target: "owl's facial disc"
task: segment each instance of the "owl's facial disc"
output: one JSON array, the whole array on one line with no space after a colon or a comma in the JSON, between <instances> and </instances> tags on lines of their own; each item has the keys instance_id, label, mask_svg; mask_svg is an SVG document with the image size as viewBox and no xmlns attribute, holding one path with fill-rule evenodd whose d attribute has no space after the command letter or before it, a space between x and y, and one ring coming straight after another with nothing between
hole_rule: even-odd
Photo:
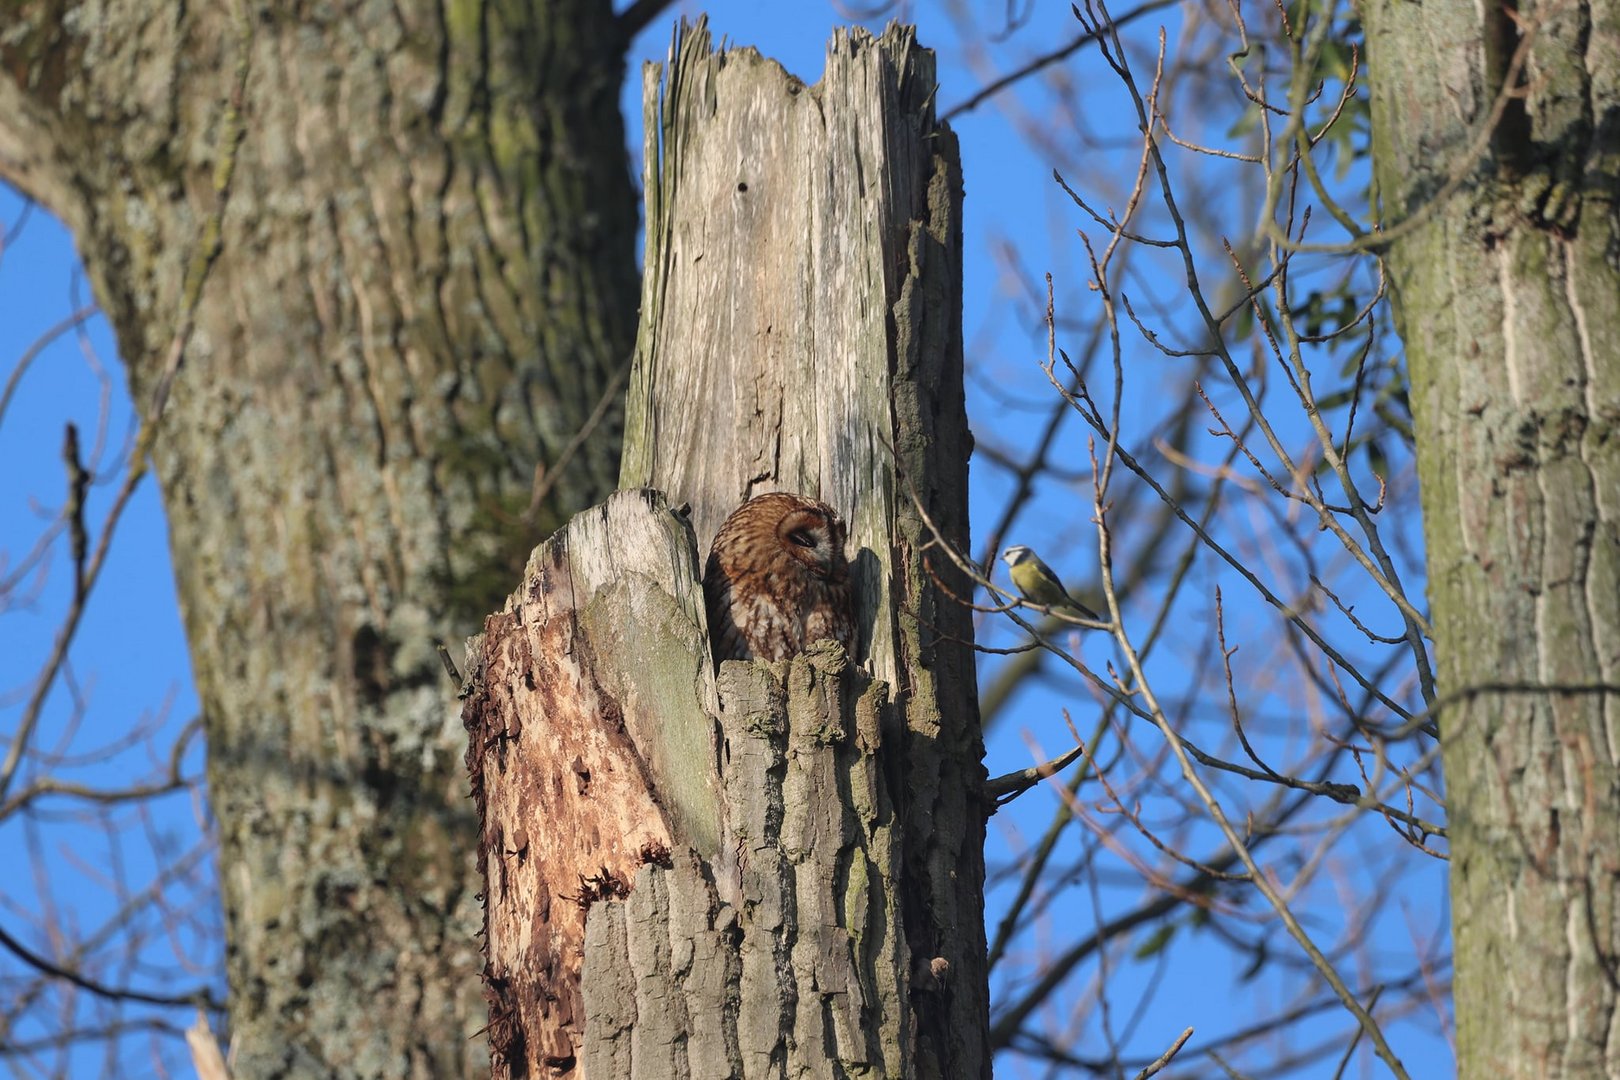
<instances>
[{"instance_id":1,"label":"owl's facial disc","mask_svg":"<svg viewBox=\"0 0 1620 1080\"><path fill-rule=\"evenodd\" d=\"M779 527L779 534L789 555L809 572L817 577L825 579L836 577L843 562L841 545L842 535L836 517L830 518L817 510L800 510L785 517Z\"/></svg>"}]
</instances>

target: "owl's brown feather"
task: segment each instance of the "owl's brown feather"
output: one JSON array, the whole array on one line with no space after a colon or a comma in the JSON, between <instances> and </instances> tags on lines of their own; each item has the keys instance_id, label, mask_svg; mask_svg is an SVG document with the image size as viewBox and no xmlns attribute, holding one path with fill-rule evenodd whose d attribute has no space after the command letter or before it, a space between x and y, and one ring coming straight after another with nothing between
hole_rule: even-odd
<instances>
[{"instance_id":1,"label":"owl's brown feather","mask_svg":"<svg viewBox=\"0 0 1620 1080\"><path fill-rule=\"evenodd\" d=\"M754 497L727 518L717 533L706 564L704 586L709 626L717 662L728 659L786 659L799 653L811 642L831 637L853 651L855 634L853 599L845 551L845 525L831 506L802 496L780 492Z\"/></svg>"}]
</instances>

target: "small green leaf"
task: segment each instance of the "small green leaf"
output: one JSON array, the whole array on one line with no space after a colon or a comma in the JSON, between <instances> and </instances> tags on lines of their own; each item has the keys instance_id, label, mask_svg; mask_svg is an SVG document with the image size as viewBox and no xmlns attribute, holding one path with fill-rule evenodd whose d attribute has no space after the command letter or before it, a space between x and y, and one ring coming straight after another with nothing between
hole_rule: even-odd
<instances>
[{"instance_id":1,"label":"small green leaf","mask_svg":"<svg viewBox=\"0 0 1620 1080\"><path fill-rule=\"evenodd\" d=\"M1372 472L1387 483L1390 470L1388 460L1376 440L1369 439L1366 444L1365 449L1368 465Z\"/></svg>"},{"instance_id":2,"label":"small green leaf","mask_svg":"<svg viewBox=\"0 0 1620 1080\"><path fill-rule=\"evenodd\" d=\"M1173 937L1177 928L1175 923L1164 923L1159 927L1140 945L1134 950L1133 955L1135 959L1144 960L1152 957L1164 949L1169 943Z\"/></svg>"},{"instance_id":3,"label":"small green leaf","mask_svg":"<svg viewBox=\"0 0 1620 1080\"><path fill-rule=\"evenodd\" d=\"M1259 129L1260 110L1257 105L1251 105L1243 111L1226 133L1228 139L1237 139Z\"/></svg>"}]
</instances>

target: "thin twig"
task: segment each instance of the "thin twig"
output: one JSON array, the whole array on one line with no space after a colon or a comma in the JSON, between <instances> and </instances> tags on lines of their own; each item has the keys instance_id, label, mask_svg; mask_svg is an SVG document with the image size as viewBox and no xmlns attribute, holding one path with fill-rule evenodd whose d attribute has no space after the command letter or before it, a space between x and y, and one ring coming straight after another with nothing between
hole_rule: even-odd
<instances>
[{"instance_id":1,"label":"thin twig","mask_svg":"<svg viewBox=\"0 0 1620 1080\"><path fill-rule=\"evenodd\" d=\"M207 987L198 987L185 994L163 995L127 988L110 987L73 970L61 966L34 952L0 926L0 944L24 962L43 973L71 983L95 995L106 999L162 1006L196 1005L216 1011L222 1010L223 1006Z\"/></svg>"},{"instance_id":2,"label":"thin twig","mask_svg":"<svg viewBox=\"0 0 1620 1080\"><path fill-rule=\"evenodd\" d=\"M537 518L539 509L580 448L596 430L618 398L619 393L633 366L633 358L627 358L605 387L592 412L567 443L548 469L543 462L537 463L529 502L523 514L523 522L532 525Z\"/></svg>"},{"instance_id":3,"label":"thin twig","mask_svg":"<svg viewBox=\"0 0 1620 1080\"><path fill-rule=\"evenodd\" d=\"M8 407L24 374L38 356L57 338L73 329L97 313L99 308L91 303L80 308L39 335L18 360L8 377L4 389L0 393L0 422L2 422Z\"/></svg>"},{"instance_id":4,"label":"thin twig","mask_svg":"<svg viewBox=\"0 0 1620 1080\"><path fill-rule=\"evenodd\" d=\"M1173 6L1176 0L1150 0L1122 15L1113 25L1090 29L1056 49L1036 57L1027 63L988 84L966 100L946 110L939 119L948 121L961 114L971 111L991 97L1010 86L1068 57L1090 43L1099 41L1101 35L1111 29L1129 24L1154 11Z\"/></svg>"},{"instance_id":5,"label":"thin twig","mask_svg":"<svg viewBox=\"0 0 1620 1080\"><path fill-rule=\"evenodd\" d=\"M673 0L635 0L617 14L615 19L619 32L625 41L629 41L635 37L666 9L672 5Z\"/></svg>"},{"instance_id":6,"label":"thin twig","mask_svg":"<svg viewBox=\"0 0 1620 1080\"><path fill-rule=\"evenodd\" d=\"M1194 1028L1188 1026L1165 1052L1153 1062L1136 1074L1135 1080L1147 1080L1166 1067L1194 1033Z\"/></svg>"}]
</instances>

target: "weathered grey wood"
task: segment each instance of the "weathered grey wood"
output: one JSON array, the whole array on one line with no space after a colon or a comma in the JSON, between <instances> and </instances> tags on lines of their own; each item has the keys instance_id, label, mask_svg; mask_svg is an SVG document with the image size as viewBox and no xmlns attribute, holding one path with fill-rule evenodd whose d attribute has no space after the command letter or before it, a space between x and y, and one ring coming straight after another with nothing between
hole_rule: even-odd
<instances>
[{"instance_id":1,"label":"weathered grey wood","mask_svg":"<svg viewBox=\"0 0 1620 1080\"><path fill-rule=\"evenodd\" d=\"M909 1010L902 1004L906 951L897 935L900 919L891 883L900 871L896 818L879 758L888 691L852 666L842 649L829 643L781 665L727 663L720 680L725 707L724 828L735 846L740 904L726 903L717 882L689 856L677 857L673 868L645 867L627 901L593 907L587 931L583 985L587 1015L585 1075L629 1078L908 1075Z\"/></svg>"},{"instance_id":2,"label":"weathered grey wood","mask_svg":"<svg viewBox=\"0 0 1620 1080\"><path fill-rule=\"evenodd\" d=\"M933 59L904 27L875 38L856 30L834 36L821 82L809 88L749 49L714 52L702 26L678 40L660 90L657 70L647 72L646 237L641 326L627 409L622 486L651 485L690 505L701 552L727 514L750 495L775 488L806 492L831 502L848 519L862 630L857 659L875 678L898 688L896 730L885 738L887 768L903 779L901 876L872 887L896 892L909 961L891 1008L911 1012L905 1069L921 1075L974 1076L988 1073L982 908L982 767L969 613L935 584L965 598L971 590L944 559L925 555L934 537L911 500L917 497L948 540L965 547L967 431L962 395L960 321L960 175L954 138L933 116Z\"/></svg>"},{"instance_id":3,"label":"weathered grey wood","mask_svg":"<svg viewBox=\"0 0 1620 1080\"><path fill-rule=\"evenodd\" d=\"M1620 152L1620 4L1607 0L1586 4L1454 5L1380 0L1365 7L1372 67L1375 163L1388 224L1400 229L1388 255L1393 292L1410 370L1439 684L1450 837L1458 1075L1525 1078L1620 1076L1620 546ZM1470 156L1508 69L1532 32L1520 81L1488 143ZM1454 169L1466 182L1444 198Z\"/></svg>"},{"instance_id":4,"label":"weathered grey wood","mask_svg":"<svg viewBox=\"0 0 1620 1080\"><path fill-rule=\"evenodd\" d=\"M926 190L936 168L956 174L954 149L923 103L933 83L933 60L906 29L894 29L880 43L861 31L839 31L829 47L822 81L810 88L750 48L715 52L702 25L680 38L662 86L647 72L646 251L641 324L629 396L620 487L651 486L691 503L693 524L703 553L726 515L751 496L767 490L791 490L821 498L846 513L852 551L870 554L855 566L865 611L890 608L891 532L896 500L890 396L896 343L887 323L908 277L907 250L913 230L927 220ZM870 626L873 673L889 681L898 675L892 625ZM959 315L945 308L933 316L959 326Z\"/></svg>"}]
</instances>

